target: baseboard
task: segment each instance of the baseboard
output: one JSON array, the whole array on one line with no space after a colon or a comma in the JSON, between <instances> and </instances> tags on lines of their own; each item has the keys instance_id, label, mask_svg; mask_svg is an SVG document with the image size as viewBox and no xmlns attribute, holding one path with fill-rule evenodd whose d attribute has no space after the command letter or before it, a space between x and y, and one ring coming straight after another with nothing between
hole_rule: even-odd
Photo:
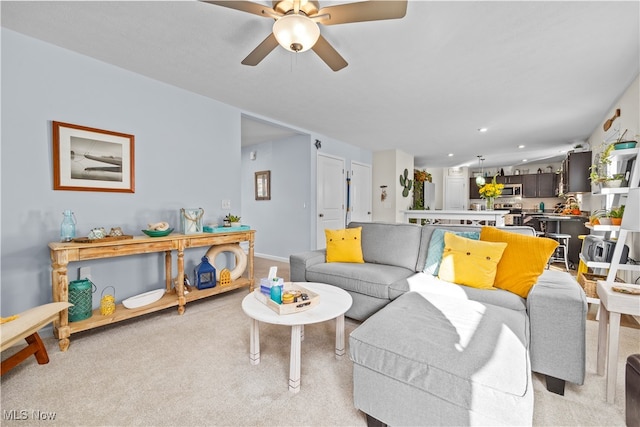
<instances>
[{"instance_id":1,"label":"baseboard","mask_svg":"<svg viewBox=\"0 0 640 427\"><path fill-rule=\"evenodd\" d=\"M254 257L256 257L271 260L285 263L289 263L289 258L278 257L276 256L265 254L259 253L255 253L254 251Z\"/></svg>"}]
</instances>

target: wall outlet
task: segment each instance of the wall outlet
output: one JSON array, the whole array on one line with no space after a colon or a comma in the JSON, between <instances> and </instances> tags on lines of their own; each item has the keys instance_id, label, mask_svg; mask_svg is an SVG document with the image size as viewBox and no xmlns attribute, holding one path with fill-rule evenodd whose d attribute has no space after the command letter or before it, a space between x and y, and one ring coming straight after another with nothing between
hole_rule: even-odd
<instances>
[{"instance_id":1,"label":"wall outlet","mask_svg":"<svg viewBox=\"0 0 640 427\"><path fill-rule=\"evenodd\" d=\"M78 270L78 279L87 279L92 280L91 273L91 267L80 267Z\"/></svg>"},{"instance_id":2,"label":"wall outlet","mask_svg":"<svg viewBox=\"0 0 640 427\"><path fill-rule=\"evenodd\" d=\"M222 209L225 210L230 210L231 208L231 200L222 200Z\"/></svg>"}]
</instances>

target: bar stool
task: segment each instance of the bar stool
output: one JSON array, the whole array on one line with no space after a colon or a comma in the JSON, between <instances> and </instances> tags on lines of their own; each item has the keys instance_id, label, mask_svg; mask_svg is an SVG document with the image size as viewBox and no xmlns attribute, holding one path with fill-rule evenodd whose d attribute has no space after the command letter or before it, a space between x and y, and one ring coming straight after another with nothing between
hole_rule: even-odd
<instances>
[{"instance_id":1,"label":"bar stool","mask_svg":"<svg viewBox=\"0 0 640 427\"><path fill-rule=\"evenodd\" d=\"M569 241L572 235L561 233L547 233L546 236L559 242L559 244L554 253L550 258L548 262L548 267L551 262L564 262L567 271L569 271L568 256L568 251Z\"/></svg>"}]
</instances>

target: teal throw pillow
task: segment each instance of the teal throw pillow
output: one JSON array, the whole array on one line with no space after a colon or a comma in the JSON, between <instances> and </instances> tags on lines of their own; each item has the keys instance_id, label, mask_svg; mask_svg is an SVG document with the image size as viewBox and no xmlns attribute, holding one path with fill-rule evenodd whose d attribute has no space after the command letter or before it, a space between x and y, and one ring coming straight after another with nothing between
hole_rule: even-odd
<instances>
[{"instance_id":1,"label":"teal throw pillow","mask_svg":"<svg viewBox=\"0 0 640 427\"><path fill-rule=\"evenodd\" d=\"M460 236L474 240L479 240L480 232L476 231L469 232L455 231L443 229L435 229L432 234L429 244L425 266L422 272L438 276L440 264L441 263L445 244L444 241L444 235L446 231Z\"/></svg>"}]
</instances>

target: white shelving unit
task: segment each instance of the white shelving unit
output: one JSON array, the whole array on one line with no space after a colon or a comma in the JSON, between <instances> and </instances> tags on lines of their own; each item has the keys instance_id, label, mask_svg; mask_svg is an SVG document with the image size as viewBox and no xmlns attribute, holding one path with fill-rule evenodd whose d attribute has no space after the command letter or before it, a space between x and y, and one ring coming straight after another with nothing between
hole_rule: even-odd
<instances>
[{"instance_id":1,"label":"white shelving unit","mask_svg":"<svg viewBox=\"0 0 640 427\"><path fill-rule=\"evenodd\" d=\"M626 205L626 197L631 188L637 189L640 181L640 168L638 164L638 156L640 147L631 149L613 150L611 154L612 168L619 173L625 173L628 168L629 162L633 162L627 181L629 186L616 188L601 188L591 193L595 196L605 196L607 199L605 203L607 209L615 206ZM629 231L618 225L589 225L585 225L592 233L601 236L605 239L612 239L617 236L616 245L614 249L611 262L598 262L590 260L580 253L580 258L588 268L608 270L607 281L613 282L618 271L623 270L640 272L640 265L628 264L620 264L620 259ZM625 206L624 216L632 215L639 216L638 206ZM587 298L588 302L599 304L599 300L594 298Z\"/></svg>"}]
</instances>

